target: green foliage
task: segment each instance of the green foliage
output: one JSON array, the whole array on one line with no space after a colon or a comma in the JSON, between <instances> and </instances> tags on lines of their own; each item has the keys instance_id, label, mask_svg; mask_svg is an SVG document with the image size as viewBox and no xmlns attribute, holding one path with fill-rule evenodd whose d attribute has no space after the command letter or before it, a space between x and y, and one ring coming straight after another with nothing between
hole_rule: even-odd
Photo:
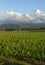
<instances>
[{"instance_id":1,"label":"green foliage","mask_svg":"<svg viewBox=\"0 0 45 65\"><path fill-rule=\"evenodd\" d=\"M36 32L22 31L0 31L0 56L6 56L8 58L12 58L25 59L30 59L34 60L45 61L45 32Z\"/></svg>"}]
</instances>

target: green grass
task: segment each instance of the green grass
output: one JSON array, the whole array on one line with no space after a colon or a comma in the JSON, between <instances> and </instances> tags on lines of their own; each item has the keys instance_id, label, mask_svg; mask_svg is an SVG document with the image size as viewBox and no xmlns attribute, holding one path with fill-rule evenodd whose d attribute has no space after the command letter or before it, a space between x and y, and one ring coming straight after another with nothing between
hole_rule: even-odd
<instances>
[{"instance_id":1,"label":"green grass","mask_svg":"<svg viewBox=\"0 0 45 65\"><path fill-rule=\"evenodd\" d=\"M33 32L27 31L0 31L0 56L3 56L9 59L11 58L14 59L23 60L29 63L32 62L38 61L41 62L45 62L45 33L43 30L42 32L38 31L33 31L35 32L31 31Z\"/></svg>"}]
</instances>

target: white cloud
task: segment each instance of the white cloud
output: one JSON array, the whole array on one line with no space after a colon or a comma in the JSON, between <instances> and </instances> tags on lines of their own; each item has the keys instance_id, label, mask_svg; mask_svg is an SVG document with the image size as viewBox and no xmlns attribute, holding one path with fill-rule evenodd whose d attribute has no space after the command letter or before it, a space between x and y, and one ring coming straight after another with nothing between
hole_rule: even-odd
<instances>
[{"instance_id":1,"label":"white cloud","mask_svg":"<svg viewBox=\"0 0 45 65\"><path fill-rule=\"evenodd\" d=\"M38 8L35 12L37 14L41 14L42 12L42 10L41 12Z\"/></svg>"},{"instance_id":2,"label":"white cloud","mask_svg":"<svg viewBox=\"0 0 45 65\"><path fill-rule=\"evenodd\" d=\"M13 20L15 22L26 22L39 23L45 23L45 13L41 11L38 9L33 13L35 14L31 14L25 13L27 14L22 14L18 12L9 11L5 12L2 12L0 15L0 22L4 22L2 21L6 22L9 21L7 22L12 22L13 24Z\"/></svg>"},{"instance_id":3,"label":"white cloud","mask_svg":"<svg viewBox=\"0 0 45 65\"><path fill-rule=\"evenodd\" d=\"M11 11L10 12L8 11L5 13L10 16L14 16L14 15L18 16L22 16L20 13Z\"/></svg>"},{"instance_id":4,"label":"white cloud","mask_svg":"<svg viewBox=\"0 0 45 65\"><path fill-rule=\"evenodd\" d=\"M38 9L34 12L35 15L40 16L44 16L45 14L44 12Z\"/></svg>"}]
</instances>

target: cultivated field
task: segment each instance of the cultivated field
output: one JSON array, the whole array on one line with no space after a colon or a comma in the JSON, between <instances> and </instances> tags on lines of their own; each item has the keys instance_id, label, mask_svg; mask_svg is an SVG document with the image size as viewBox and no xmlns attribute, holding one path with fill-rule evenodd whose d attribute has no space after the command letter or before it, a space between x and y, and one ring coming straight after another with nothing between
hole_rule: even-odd
<instances>
[{"instance_id":1,"label":"cultivated field","mask_svg":"<svg viewBox=\"0 0 45 65\"><path fill-rule=\"evenodd\" d=\"M40 32L40 31L35 31L34 32L32 31L31 33L30 31L0 31L0 65L26 65L26 64L28 65L41 65L42 64L42 65L45 65L44 62L45 62L45 32L44 31ZM8 62L13 62L13 63L10 64L5 64L7 62L8 63ZM14 62L16 62L17 61L17 64L14 64ZM5 60L7 58L7 60ZM10 59L9 61L8 59ZM26 63L26 64L23 63ZM5 62L5 61L7 61ZM23 62L21 63L21 62ZM28 63L28 64L27 64Z\"/></svg>"}]
</instances>

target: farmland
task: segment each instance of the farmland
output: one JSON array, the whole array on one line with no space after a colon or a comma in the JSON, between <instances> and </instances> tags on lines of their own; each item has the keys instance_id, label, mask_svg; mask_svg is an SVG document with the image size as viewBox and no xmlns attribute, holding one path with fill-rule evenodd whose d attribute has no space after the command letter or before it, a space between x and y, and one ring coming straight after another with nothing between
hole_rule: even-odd
<instances>
[{"instance_id":1,"label":"farmland","mask_svg":"<svg viewBox=\"0 0 45 65\"><path fill-rule=\"evenodd\" d=\"M31 62L36 62L37 61L41 62L45 62L45 31L40 32L42 31L33 31L35 32L31 31L33 32L29 31L0 31L0 62L2 62L1 57L3 57L9 59L15 59L22 60L29 63ZM2 63L1 65L3 65ZM17 65L18 65L18 64L17 63ZM19 63L19 65L20 65L20 64ZM25 63L25 65L26 65L26 64ZM27 63L27 65L28 65L28 64ZM29 65L30 65L31 64L29 64ZM38 65L39 65L39 64L38 63Z\"/></svg>"}]
</instances>

